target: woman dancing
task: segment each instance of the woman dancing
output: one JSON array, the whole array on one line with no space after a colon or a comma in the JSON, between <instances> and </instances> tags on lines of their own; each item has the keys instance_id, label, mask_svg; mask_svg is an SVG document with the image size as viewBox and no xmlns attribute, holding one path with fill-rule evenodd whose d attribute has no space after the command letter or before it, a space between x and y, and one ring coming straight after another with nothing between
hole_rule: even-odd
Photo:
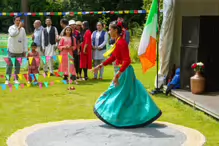
<instances>
[{"instance_id":1,"label":"woman dancing","mask_svg":"<svg viewBox=\"0 0 219 146\"><path fill-rule=\"evenodd\" d=\"M100 64L93 69L93 72L96 72L104 66L108 65L115 61L118 66L120 66L110 86L107 91L102 94L96 102L94 108L94 112L98 118L107 124L117 128L135 128L145 126L152 123L160 117L162 113L160 109L156 105L144 87L139 80L137 80L132 66L131 65L131 60L129 54L128 44L126 42L122 37L122 29L121 24L115 21L110 24L110 34L113 39L114 37L116 41L113 48L108 51L104 54L110 56L106 61Z\"/></svg>"}]
</instances>

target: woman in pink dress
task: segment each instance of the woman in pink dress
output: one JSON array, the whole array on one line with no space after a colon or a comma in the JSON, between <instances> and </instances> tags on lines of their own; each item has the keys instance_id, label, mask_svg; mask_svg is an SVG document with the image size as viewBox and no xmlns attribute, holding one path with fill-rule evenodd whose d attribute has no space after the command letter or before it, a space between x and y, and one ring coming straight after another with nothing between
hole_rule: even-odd
<instances>
[{"instance_id":1,"label":"woman in pink dress","mask_svg":"<svg viewBox=\"0 0 219 146\"><path fill-rule=\"evenodd\" d=\"M81 47L82 51L81 49L80 60L80 68L83 69L84 75L84 79L87 80L88 80L88 69L92 69L92 44L91 35L92 35L90 30L89 29L89 25L87 21L84 21L82 27L84 32L83 35L83 41Z\"/></svg>"},{"instance_id":2,"label":"woman in pink dress","mask_svg":"<svg viewBox=\"0 0 219 146\"><path fill-rule=\"evenodd\" d=\"M74 84L78 84L78 82L76 80L76 73L75 68L73 62L74 62L72 58L73 54L73 50L77 49L76 48L76 40L73 36L71 26L70 28L69 26L65 28L63 37L61 39L58 47L61 52L60 53L61 57L62 55L62 61L59 68L59 72L63 72L64 74L64 80L68 81L68 77L70 73L70 78L76 83Z\"/></svg>"}]
</instances>

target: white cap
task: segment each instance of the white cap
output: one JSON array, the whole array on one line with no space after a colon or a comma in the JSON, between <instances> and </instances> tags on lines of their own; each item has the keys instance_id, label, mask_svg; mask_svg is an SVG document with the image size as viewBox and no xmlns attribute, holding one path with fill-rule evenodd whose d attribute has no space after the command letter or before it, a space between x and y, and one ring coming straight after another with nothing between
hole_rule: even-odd
<instances>
[{"instance_id":1,"label":"white cap","mask_svg":"<svg viewBox=\"0 0 219 146\"><path fill-rule=\"evenodd\" d=\"M75 25L77 23L73 20L70 20L69 23L69 25Z\"/></svg>"}]
</instances>

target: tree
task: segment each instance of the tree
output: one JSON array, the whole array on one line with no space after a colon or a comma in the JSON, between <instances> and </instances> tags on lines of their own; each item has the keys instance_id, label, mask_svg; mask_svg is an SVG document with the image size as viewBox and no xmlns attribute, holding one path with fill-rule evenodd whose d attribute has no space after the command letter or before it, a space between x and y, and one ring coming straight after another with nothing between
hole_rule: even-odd
<instances>
[{"instance_id":1,"label":"tree","mask_svg":"<svg viewBox=\"0 0 219 146\"><path fill-rule=\"evenodd\" d=\"M29 0L21 0L21 12L29 12L28 1ZM31 32L30 25L29 16L25 16L27 17L24 17L24 24L26 31L26 33L30 33Z\"/></svg>"}]
</instances>

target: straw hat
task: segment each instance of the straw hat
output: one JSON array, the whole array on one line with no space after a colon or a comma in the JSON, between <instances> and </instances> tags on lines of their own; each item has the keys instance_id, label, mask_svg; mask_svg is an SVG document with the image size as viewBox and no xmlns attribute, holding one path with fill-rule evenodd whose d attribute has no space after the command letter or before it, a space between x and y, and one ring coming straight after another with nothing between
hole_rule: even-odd
<instances>
[{"instance_id":1,"label":"straw hat","mask_svg":"<svg viewBox=\"0 0 219 146\"><path fill-rule=\"evenodd\" d=\"M69 25L75 25L77 23L73 20L70 20L69 23Z\"/></svg>"},{"instance_id":2,"label":"straw hat","mask_svg":"<svg viewBox=\"0 0 219 146\"><path fill-rule=\"evenodd\" d=\"M76 25L82 25L82 22L80 21L76 21Z\"/></svg>"}]
</instances>

